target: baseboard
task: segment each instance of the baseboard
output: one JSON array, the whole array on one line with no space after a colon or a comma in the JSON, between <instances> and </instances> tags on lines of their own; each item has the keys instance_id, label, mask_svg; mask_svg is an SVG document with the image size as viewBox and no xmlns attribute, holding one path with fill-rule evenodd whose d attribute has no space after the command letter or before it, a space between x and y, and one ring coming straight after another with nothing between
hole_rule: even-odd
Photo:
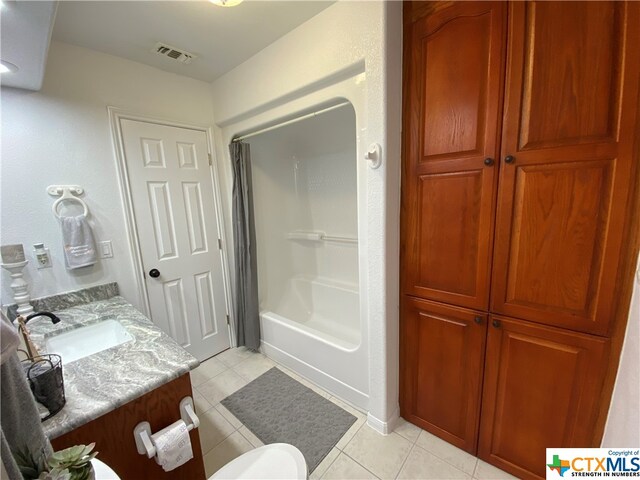
<instances>
[{"instance_id":1,"label":"baseboard","mask_svg":"<svg viewBox=\"0 0 640 480\"><path fill-rule=\"evenodd\" d=\"M325 373L319 370L313 366L268 343L261 341L261 350L266 356L287 367L333 394L339 398L366 412L368 411L369 403L369 396L361 391L355 389L332 376Z\"/></svg>"},{"instance_id":2,"label":"baseboard","mask_svg":"<svg viewBox=\"0 0 640 480\"><path fill-rule=\"evenodd\" d=\"M367 424L372 428L378 432L384 435L388 435L394 431L397 425L399 418L399 407L396 408L391 416L387 421L383 421L377 418L370 413L368 413L367 418Z\"/></svg>"}]
</instances>

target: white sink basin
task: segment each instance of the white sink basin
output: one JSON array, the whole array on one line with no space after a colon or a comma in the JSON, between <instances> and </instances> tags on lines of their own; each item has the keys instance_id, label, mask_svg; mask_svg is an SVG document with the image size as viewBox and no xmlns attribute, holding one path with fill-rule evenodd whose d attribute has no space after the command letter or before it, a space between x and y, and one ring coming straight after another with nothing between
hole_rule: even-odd
<instances>
[{"instance_id":1,"label":"white sink basin","mask_svg":"<svg viewBox=\"0 0 640 480\"><path fill-rule=\"evenodd\" d=\"M61 355L63 363L67 364L74 361L94 354L107 349L124 343L133 340L133 336L116 320L110 319L53 336L45 340L46 352Z\"/></svg>"}]
</instances>

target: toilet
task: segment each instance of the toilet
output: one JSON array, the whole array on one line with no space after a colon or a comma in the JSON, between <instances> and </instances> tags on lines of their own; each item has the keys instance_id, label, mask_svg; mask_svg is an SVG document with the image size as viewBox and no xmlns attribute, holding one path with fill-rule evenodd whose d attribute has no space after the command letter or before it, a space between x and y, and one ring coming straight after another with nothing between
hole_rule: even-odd
<instances>
[{"instance_id":1,"label":"toilet","mask_svg":"<svg viewBox=\"0 0 640 480\"><path fill-rule=\"evenodd\" d=\"M230 479L259 479L306 480L308 472L306 462L300 450L291 445L283 443L276 443L263 446L245 453L227 464L210 477L209 480Z\"/></svg>"},{"instance_id":2,"label":"toilet","mask_svg":"<svg viewBox=\"0 0 640 480\"><path fill-rule=\"evenodd\" d=\"M96 458L90 460L94 470L94 475L96 480L122 480L108 465Z\"/></svg>"},{"instance_id":3,"label":"toilet","mask_svg":"<svg viewBox=\"0 0 640 480\"><path fill-rule=\"evenodd\" d=\"M308 476L307 466L303 455L296 447L283 443L276 443L257 448L242 455L227 464L211 476L208 480L255 479L306 480ZM120 480L119 476L107 465L95 458L91 462L94 468L96 480Z\"/></svg>"}]
</instances>

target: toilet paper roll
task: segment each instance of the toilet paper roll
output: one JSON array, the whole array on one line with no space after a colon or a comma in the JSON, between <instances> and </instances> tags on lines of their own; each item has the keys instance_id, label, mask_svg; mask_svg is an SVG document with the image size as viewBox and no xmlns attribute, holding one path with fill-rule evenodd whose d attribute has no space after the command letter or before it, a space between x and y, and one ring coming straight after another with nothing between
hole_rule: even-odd
<instances>
[{"instance_id":1,"label":"toilet paper roll","mask_svg":"<svg viewBox=\"0 0 640 480\"><path fill-rule=\"evenodd\" d=\"M158 464L162 466L163 470L167 472L175 469L193 458L193 453L188 429L184 421L179 420L165 428L152 435L151 439L156 448L156 460Z\"/></svg>"}]
</instances>

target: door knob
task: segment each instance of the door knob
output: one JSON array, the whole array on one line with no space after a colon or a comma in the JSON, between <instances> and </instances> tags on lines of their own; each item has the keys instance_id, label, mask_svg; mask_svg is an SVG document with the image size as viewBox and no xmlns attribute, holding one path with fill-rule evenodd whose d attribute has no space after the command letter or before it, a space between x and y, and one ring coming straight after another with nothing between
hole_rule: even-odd
<instances>
[{"instance_id":1,"label":"door knob","mask_svg":"<svg viewBox=\"0 0 640 480\"><path fill-rule=\"evenodd\" d=\"M475 316L474 318L474 322L477 324L481 324L482 322L482 317L480 316Z\"/></svg>"},{"instance_id":2,"label":"door knob","mask_svg":"<svg viewBox=\"0 0 640 480\"><path fill-rule=\"evenodd\" d=\"M515 157L511 155L507 155L504 159L504 162L508 164L510 164L514 162L515 161Z\"/></svg>"},{"instance_id":3,"label":"door knob","mask_svg":"<svg viewBox=\"0 0 640 480\"><path fill-rule=\"evenodd\" d=\"M489 166L493 165L494 164L494 160L495 159L488 157L484 159L484 165Z\"/></svg>"},{"instance_id":4,"label":"door knob","mask_svg":"<svg viewBox=\"0 0 640 480\"><path fill-rule=\"evenodd\" d=\"M501 322L498 320L493 320L492 323L493 327L498 328L502 327L501 326Z\"/></svg>"},{"instance_id":5,"label":"door knob","mask_svg":"<svg viewBox=\"0 0 640 480\"><path fill-rule=\"evenodd\" d=\"M153 278L156 278L160 276L160 271L154 268L149 271L149 276Z\"/></svg>"}]
</instances>

